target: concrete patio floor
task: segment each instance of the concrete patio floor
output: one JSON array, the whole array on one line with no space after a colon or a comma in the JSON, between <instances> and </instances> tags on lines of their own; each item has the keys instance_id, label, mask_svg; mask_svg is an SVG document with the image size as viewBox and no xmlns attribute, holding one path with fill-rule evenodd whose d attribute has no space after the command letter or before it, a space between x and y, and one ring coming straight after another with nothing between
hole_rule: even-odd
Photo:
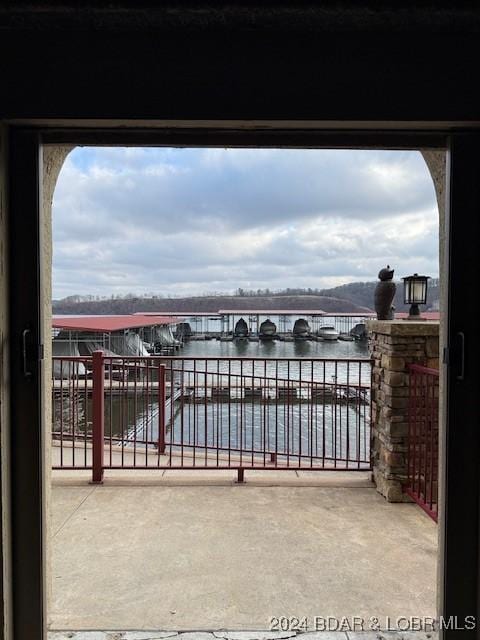
<instances>
[{"instance_id":1,"label":"concrete patio floor","mask_svg":"<svg viewBox=\"0 0 480 640\"><path fill-rule=\"evenodd\" d=\"M310 626L315 616L379 618L380 624L389 617L435 616L437 526L414 504L389 504L373 489L366 474L247 472L245 485L234 484L234 473L171 471L109 474L103 486L88 485L88 473L55 472L52 491L52 572L53 596L49 612L50 628L60 630L168 630L269 629L271 616L306 617Z\"/></svg>"}]
</instances>

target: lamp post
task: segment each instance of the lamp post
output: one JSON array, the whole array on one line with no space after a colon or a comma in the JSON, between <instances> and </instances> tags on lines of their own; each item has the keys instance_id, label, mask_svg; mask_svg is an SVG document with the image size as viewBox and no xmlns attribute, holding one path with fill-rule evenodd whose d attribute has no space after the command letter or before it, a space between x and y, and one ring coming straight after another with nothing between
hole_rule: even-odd
<instances>
[{"instance_id":1,"label":"lamp post","mask_svg":"<svg viewBox=\"0 0 480 640\"><path fill-rule=\"evenodd\" d=\"M415 273L411 276L402 278L404 282L404 304L411 304L407 320L417 320L422 319L419 308L419 304L426 305L427 297L427 282L430 276L422 276Z\"/></svg>"}]
</instances>

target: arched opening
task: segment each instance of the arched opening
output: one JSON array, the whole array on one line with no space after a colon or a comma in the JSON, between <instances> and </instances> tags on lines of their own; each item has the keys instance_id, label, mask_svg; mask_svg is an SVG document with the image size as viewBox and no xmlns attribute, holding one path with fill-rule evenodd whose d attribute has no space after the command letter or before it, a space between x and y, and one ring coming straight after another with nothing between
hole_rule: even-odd
<instances>
[{"instance_id":1,"label":"arched opening","mask_svg":"<svg viewBox=\"0 0 480 640\"><path fill-rule=\"evenodd\" d=\"M177 615L177 613L173 613L171 614L172 616ZM173 608L172 611L174 610Z\"/></svg>"}]
</instances>

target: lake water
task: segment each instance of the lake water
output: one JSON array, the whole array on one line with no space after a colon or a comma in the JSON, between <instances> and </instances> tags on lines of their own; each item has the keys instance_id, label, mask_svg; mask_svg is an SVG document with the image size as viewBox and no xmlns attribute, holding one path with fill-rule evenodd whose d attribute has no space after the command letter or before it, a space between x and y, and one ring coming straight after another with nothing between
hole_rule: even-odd
<instances>
[{"instance_id":1,"label":"lake water","mask_svg":"<svg viewBox=\"0 0 480 640\"><path fill-rule=\"evenodd\" d=\"M334 359L341 358L365 358L369 357L367 341L346 342L342 341L323 341L319 342L307 341L300 341L288 342L273 340L254 342L246 340L237 340L229 342L223 342L215 340L208 341L192 341L186 342L183 348L178 351L178 355L185 358L192 357L208 357L225 358L229 357L250 358L326 358Z\"/></svg>"},{"instance_id":2,"label":"lake water","mask_svg":"<svg viewBox=\"0 0 480 640\"><path fill-rule=\"evenodd\" d=\"M333 378L338 382L351 382L356 379L366 385L370 380L370 367L368 363L354 362L368 358L368 346L366 341L345 342L341 341L298 341L292 342L268 341L251 342L247 340L236 340L227 342L213 341L189 341L177 352L180 362L174 362L174 366L189 371L194 369L198 372L205 371L210 373L278 379L285 381L294 380L310 380L318 382L331 382ZM218 379L219 385L223 381Z\"/></svg>"}]
</instances>

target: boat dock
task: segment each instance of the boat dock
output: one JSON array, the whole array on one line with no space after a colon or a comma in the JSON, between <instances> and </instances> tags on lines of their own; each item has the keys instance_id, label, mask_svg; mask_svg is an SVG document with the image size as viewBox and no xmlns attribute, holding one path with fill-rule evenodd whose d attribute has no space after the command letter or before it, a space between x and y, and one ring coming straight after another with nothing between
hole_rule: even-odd
<instances>
[{"instance_id":1,"label":"boat dock","mask_svg":"<svg viewBox=\"0 0 480 640\"><path fill-rule=\"evenodd\" d=\"M152 312L140 312L145 317L160 316L164 314L170 314L176 316L179 323L177 327L177 338L182 339L195 340L232 339L235 334L239 321L243 323L242 337L252 339L258 340L262 323L273 319L277 325L275 333L275 339L291 339L294 335L295 322L299 321L305 323L309 337L305 335L303 339L313 339L317 337L317 332L325 325L333 325L340 334L347 336L356 325L364 323L368 319L374 317L374 313L365 312L347 313L338 312L334 313L328 312L318 309L298 309L294 310L276 309L222 309L212 312L184 311ZM301 335L296 336L301 339Z\"/></svg>"},{"instance_id":2,"label":"boat dock","mask_svg":"<svg viewBox=\"0 0 480 640\"><path fill-rule=\"evenodd\" d=\"M369 385L353 385L326 383L314 383L306 381L291 381L287 384L279 383L273 380L264 380L261 385L227 384L222 384L221 381L201 383L193 385L177 383L173 384L173 402L180 400L191 403L220 402L235 403L255 401L289 403L313 402L321 404L339 403L364 404L369 404ZM148 394L153 396L159 390L159 383L155 381L137 381L107 380L105 386L105 395L135 395ZM68 395L74 392L79 395L86 394L91 397L93 390L93 380L87 379L73 385L64 380L52 380L54 395ZM172 394L172 383L166 382L165 389L167 402L171 402ZM205 374L197 374L201 377Z\"/></svg>"}]
</instances>

